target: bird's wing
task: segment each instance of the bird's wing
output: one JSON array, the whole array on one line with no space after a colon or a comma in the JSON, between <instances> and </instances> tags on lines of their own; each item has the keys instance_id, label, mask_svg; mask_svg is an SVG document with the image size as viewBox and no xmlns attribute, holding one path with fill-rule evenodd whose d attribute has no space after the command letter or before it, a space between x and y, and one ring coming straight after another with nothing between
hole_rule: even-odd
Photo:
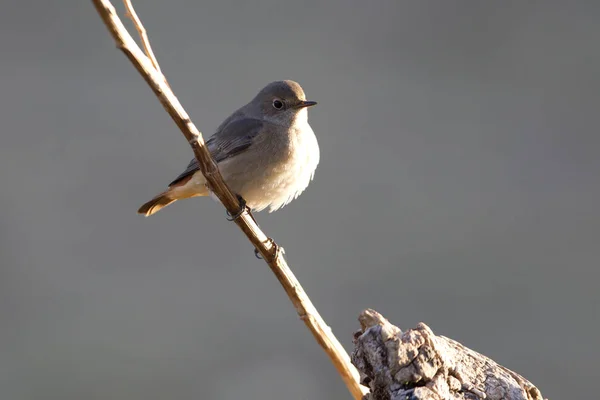
<instances>
[{"instance_id":1,"label":"bird's wing","mask_svg":"<svg viewBox=\"0 0 600 400\"><path fill-rule=\"evenodd\" d=\"M261 131L263 127L263 122L259 120L250 118L242 118L233 120L224 126L216 133L207 140L206 144L210 153L217 163L234 156L244 151L251 145L253 140ZM179 182L199 170L198 162L195 157L188 165L185 171L169 184L169 187Z\"/></svg>"}]
</instances>

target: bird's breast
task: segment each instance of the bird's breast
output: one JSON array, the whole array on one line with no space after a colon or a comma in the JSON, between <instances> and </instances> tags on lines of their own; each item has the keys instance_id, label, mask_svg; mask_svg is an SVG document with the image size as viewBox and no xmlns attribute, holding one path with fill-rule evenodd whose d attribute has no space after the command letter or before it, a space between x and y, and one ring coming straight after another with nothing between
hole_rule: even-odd
<instances>
[{"instance_id":1,"label":"bird's breast","mask_svg":"<svg viewBox=\"0 0 600 400\"><path fill-rule=\"evenodd\" d=\"M262 138L242 154L224 162L219 167L225 179L234 191L241 195L246 200L249 207L257 211L269 207L271 211L281 208L299 196L306 188L312 179L320 158L320 154L317 140L311 127L307 124L289 130L287 135L279 137L268 137Z\"/></svg>"}]
</instances>

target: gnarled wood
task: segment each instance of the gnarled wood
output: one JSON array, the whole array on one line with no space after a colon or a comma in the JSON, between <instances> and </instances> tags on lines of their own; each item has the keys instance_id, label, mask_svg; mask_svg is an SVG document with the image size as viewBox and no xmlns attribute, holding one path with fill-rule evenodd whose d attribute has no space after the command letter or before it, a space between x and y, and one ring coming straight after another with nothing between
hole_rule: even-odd
<instances>
[{"instance_id":1,"label":"gnarled wood","mask_svg":"<svg viewBox=\"0 0 600 400\"><path fill-rule=\"evenodd\" d=\"M361 330L355 333L355 347L352 357L352 362L360 371L361 383L370 387L371 392L363 397L364 400L489 400L543 400L541 393L535 386L520 375L503 367L487 357L474 351L451 339L441 336L436 336L426 324L420 322L416 328L403 332L374 310L369 309L362 312L359 318Z\"/></svg>"}]
</instances>

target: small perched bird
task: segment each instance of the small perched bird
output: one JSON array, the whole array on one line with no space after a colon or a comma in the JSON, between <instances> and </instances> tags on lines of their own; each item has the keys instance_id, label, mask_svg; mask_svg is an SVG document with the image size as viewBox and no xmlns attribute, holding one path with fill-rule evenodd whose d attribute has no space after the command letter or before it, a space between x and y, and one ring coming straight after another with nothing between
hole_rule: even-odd
<instances>
[{"instance_id":1,"label":"small perched bird","mask_svg":"<svg viewBox=\"0 0 600 400\"><path fill-rule=\"evenodd\" d=\"M234 193L241 197L252 211L260 211L268 207L271 213L289 203L303 192L313 178L320 156L317 140L308 122L307 108L317 103L313 101L307 101L303 90L298 83L288 80L271 82L266 86L247 104L236 111L219 126L215 134L208 139L206 144L224 179ZM152 215L175 201L193 197L210 195L205 180L195 157L189 164L186 170L170 183L167 189L140 207L138 213L148 216Z\"/></svg>"}]
</instances>

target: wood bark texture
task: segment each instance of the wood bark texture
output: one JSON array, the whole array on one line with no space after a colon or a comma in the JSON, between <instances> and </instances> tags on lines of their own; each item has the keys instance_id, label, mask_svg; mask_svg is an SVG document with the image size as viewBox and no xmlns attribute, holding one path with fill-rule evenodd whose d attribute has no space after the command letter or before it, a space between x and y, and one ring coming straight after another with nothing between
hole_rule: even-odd
<instances>
[{"instance_id":1,"label":"wood bark texture","mask_svg":"<svg viewBox=\"0 0 600 400\"><path fill-rule=\"evenodd\" d=\"M420 322L416 328L403 332L374 310L369 309L362 312L359 318L361 330L356 332L354 338L355 349L352 355L352 362L359 370L362 383L372 390L362 398L366 400L528 400L543 400L541 393L534 385L520 375L502 366L485 356L465 347L461 344L443 336L436 336L428 326Z\"/></svg>"}]
</instances>

